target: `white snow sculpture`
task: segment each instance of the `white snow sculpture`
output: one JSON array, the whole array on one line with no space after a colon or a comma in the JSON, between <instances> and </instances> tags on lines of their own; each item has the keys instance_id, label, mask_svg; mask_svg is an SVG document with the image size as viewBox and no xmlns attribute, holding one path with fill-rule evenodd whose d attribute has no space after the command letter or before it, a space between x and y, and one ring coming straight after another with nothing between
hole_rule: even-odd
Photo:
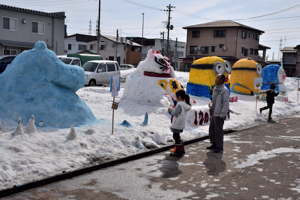
<instances>
[{"instance_id":1,"label":"white snow sculpture","mask_svg":"<svg viewBox=\"0 0 300 200\"><path fill-rule=\"evenodd\" d=\"M75 130L72 124L70 130L70 131L67 137L68 140L73 140L77 138L77 135Z\"/></svg>"}]
</instances>

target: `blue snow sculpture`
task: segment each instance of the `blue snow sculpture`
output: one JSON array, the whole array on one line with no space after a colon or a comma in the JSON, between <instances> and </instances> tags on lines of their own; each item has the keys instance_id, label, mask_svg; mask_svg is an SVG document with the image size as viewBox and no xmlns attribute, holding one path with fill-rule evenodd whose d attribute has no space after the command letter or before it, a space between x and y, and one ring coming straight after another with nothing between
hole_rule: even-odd
<instances>
[{"instance_id":1,"label":"blue snow sculpture","mask_svg":"<svg viewBox=\"0 0 300 200\"><path fill-rule=\"evenodd\" d=\"M148 122L148 115L146 111L145 115L144 120L142 124L143 126L147 126Z\"/></svg>"},{"instance_id":2,"label":"blue snow sculpture","mask_svg":"<svg viewBox=\"0 0 300 200\"><path fill-rule=\"evenodd\" d=\"M44 126L59 127L63 128L66 127L82 125L94 122L96 119L91 110L80 97L77 96L75 92L86 84L86 77L83 69L79 66L69 65L65 64L58 59L55 53L47 48L45 42L39 41L32 50L25 51L18 55L5 71L0 76L0 118L17 121L20 116L24 122L30 119L33 114L35 117L36 125L41 121L43 121Z\"/></svg>"},{"instance_id":3,"label":"blue snow sculpture","mask_svg":"<svg viewBox=\"0 0 300 200\"><path fill-rule=\"evenodd\" d=\"M120 125L127 127L131 127L132 125L126 120L124 120Z\"/></svg>"},{"instance_id":4,"label":"blue snow sculpture","mask_svg":"<svg viewBox=\"0 0 300 200\"><path fill-rule=\"evenodd\" d=\"M263 68L262 78L263 80L261 91L264 91L270 89L270 84L274 83L276 87L275 91L282 93L282 92L286 93L287 91L287 89L285 85L284 84L285 78L286 80L286 75L284 69L278 65L274 64L270 64Z\"/></svg>"}]
</instances>

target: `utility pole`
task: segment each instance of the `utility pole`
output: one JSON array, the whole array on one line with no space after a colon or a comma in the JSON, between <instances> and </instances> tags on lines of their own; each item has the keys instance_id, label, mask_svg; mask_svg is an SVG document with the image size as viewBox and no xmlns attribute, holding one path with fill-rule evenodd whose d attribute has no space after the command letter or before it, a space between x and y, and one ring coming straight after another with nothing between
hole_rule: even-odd
<instances>
[{"instance_id":1,"label":"utility pole","mask_svg":"<svg viewBox=\"0 0 300 200\"><path fill-rule=\"evenodd\" d=\"M92 23L90 19L89 26L89 35L92 35Z\"/></svg>"},{"instance_id":2,"label":"utility pole","mask_svg":"<svg viewBox=\"0 0 300 200\"><path fill-rule=\"evenodd\" d=\"M117 62L117 55L118 41L118 37L119 37L118 33L118 29L117 28L116 35L117 33L116 38L115 51L115 59Z\"/></svg>"},{"instance_id":3,"label":"utility pole","mask_svg":"<svg viewBox=\"0 0 300 200\"><path fill-rule=\"evenodd\" d=\"M178 57L177 52L177 46L178 42L177 44L178 40L176 36L175 50L175 70L177 70L177 61Z\"/></svg>"},{"instance_id":4,"label":"utility pole","mask_svg":"<svg viewBox=\"0 0 300 200\"><path fill-rule=\"evenodd\" d=\"M101 39L100 30L100 15L101 11L100 13L101 9L101 0L99 0L98 16L98 20L97 35L97 54L99 55L100 44L99 44Z\"/></svg>"},{"instance_id":5,"label":"utility pole","mask_svg":"<svg viewBox=\"0 0 300 200\"><path fill-rule=\"evenodd\" d=\"M170 18L171 20L170 13L172 8L175 8L175 6L171 6L171 5L170 3L168 7L167 5L168 10L164 10L164 11L168 11L168 15L167 28L168 32L167 33L167 50L166 54L169 58L169 32L171 28L171 30L173 29L173 25L170 25Z\"/></svg>"},{"instance_id":6,"label":"utility pole","mask_svg":"<svg viewBox=\"0 0 300 200\"><path fill-rule=\"evenodd\" d=\"M142 13L143 17L142 28L142 40L141 53L141 59L142 61L143 53L143 39L144 25L144 13Z\"/></svg>"},{"instance_id":7,"label":"utility pole","mask_svg":"<svg viewBox=\"0 0 300 200\"><path fill-rule=\"evenodd\" d=\"M162 46L162 54L164 57L164 32L159 33L162 35L163 35Z\"/></svg>"}]
</instances>

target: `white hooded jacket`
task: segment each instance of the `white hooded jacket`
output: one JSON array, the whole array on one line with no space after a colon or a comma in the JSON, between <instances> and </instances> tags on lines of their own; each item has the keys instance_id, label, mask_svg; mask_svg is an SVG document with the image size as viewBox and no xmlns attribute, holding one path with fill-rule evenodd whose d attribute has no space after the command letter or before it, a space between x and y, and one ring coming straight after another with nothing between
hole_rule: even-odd
<instances>
[{"instance_id":1,"label":"white hooded jacket","mask_svg":"<svg viewBox=\"0 0 300 200\"><path fill-rule=\"evenodd\" d=\"M174 109L171 110L171 114L174 116L173 119L172 125L172 129L181 130L183 130L185 127L186 117L187 113L191 108L191 106L187 104L187 103L183 101L179 101ZM179 113L178 111L179 109Z\"/></svg>"}]
</instances>

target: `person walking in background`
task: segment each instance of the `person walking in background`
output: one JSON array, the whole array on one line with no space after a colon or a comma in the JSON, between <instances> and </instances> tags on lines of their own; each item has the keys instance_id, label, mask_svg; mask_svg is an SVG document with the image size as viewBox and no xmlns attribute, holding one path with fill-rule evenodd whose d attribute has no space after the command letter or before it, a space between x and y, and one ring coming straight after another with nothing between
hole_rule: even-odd
<instances>
[{"instance_id":1,"label":"person walking in background","mask_svg":"<svg viewBox=\"0 0 300 200\"><path fill-rule=\"evenodd\" d=\"M268 89L266 92L265 90L267 97L266 96L267 106L260 108L260 112L261 114L263 110L269 109L269 112L268 121L271 122L273 121L271 116L272 114L272 108L275 101L274 99L279 93L280 92L275 92L276 87L273 83L272 85L271 83L269 91Z\"/></svg>"},{"instance_id":2,"label":"person walking in background","mask_svg":"<svg viewBox=\"0 0 300 200\"><path fill-rule=\"evenodd\" d=\"M178 101L178 102L175 108L169 108L168 111L173 117L174 115L171 129L173 133L173 137L175 141L175 147L169 151L173 152L169 155L173 156L181 156L185 153L183 143L181 140L180 135L185 127L186 117L187 112L191 109L190 98L188 94L183 90L180 90L176 92L176 97Z\"/></svg>"},{"instance_id":3,"label":"person walking in background","mask_svg":"<svg viewBox=\"0 0 300 200\"><path fill-rule=\"evenodd\" d=\"M212 95L212 99L210 105L209 103L211 118L209 129L209 135L211 146L207 147L207 149L212 150L214 150L215 153L219 153L224 151L223 147L224 133L223 129L224 121L229 110L229 92L224 83L225 81L225 75L221 74L220 74L216 76L215 82L216 86L213 88Z\"/></svg>"}]
</instances>

